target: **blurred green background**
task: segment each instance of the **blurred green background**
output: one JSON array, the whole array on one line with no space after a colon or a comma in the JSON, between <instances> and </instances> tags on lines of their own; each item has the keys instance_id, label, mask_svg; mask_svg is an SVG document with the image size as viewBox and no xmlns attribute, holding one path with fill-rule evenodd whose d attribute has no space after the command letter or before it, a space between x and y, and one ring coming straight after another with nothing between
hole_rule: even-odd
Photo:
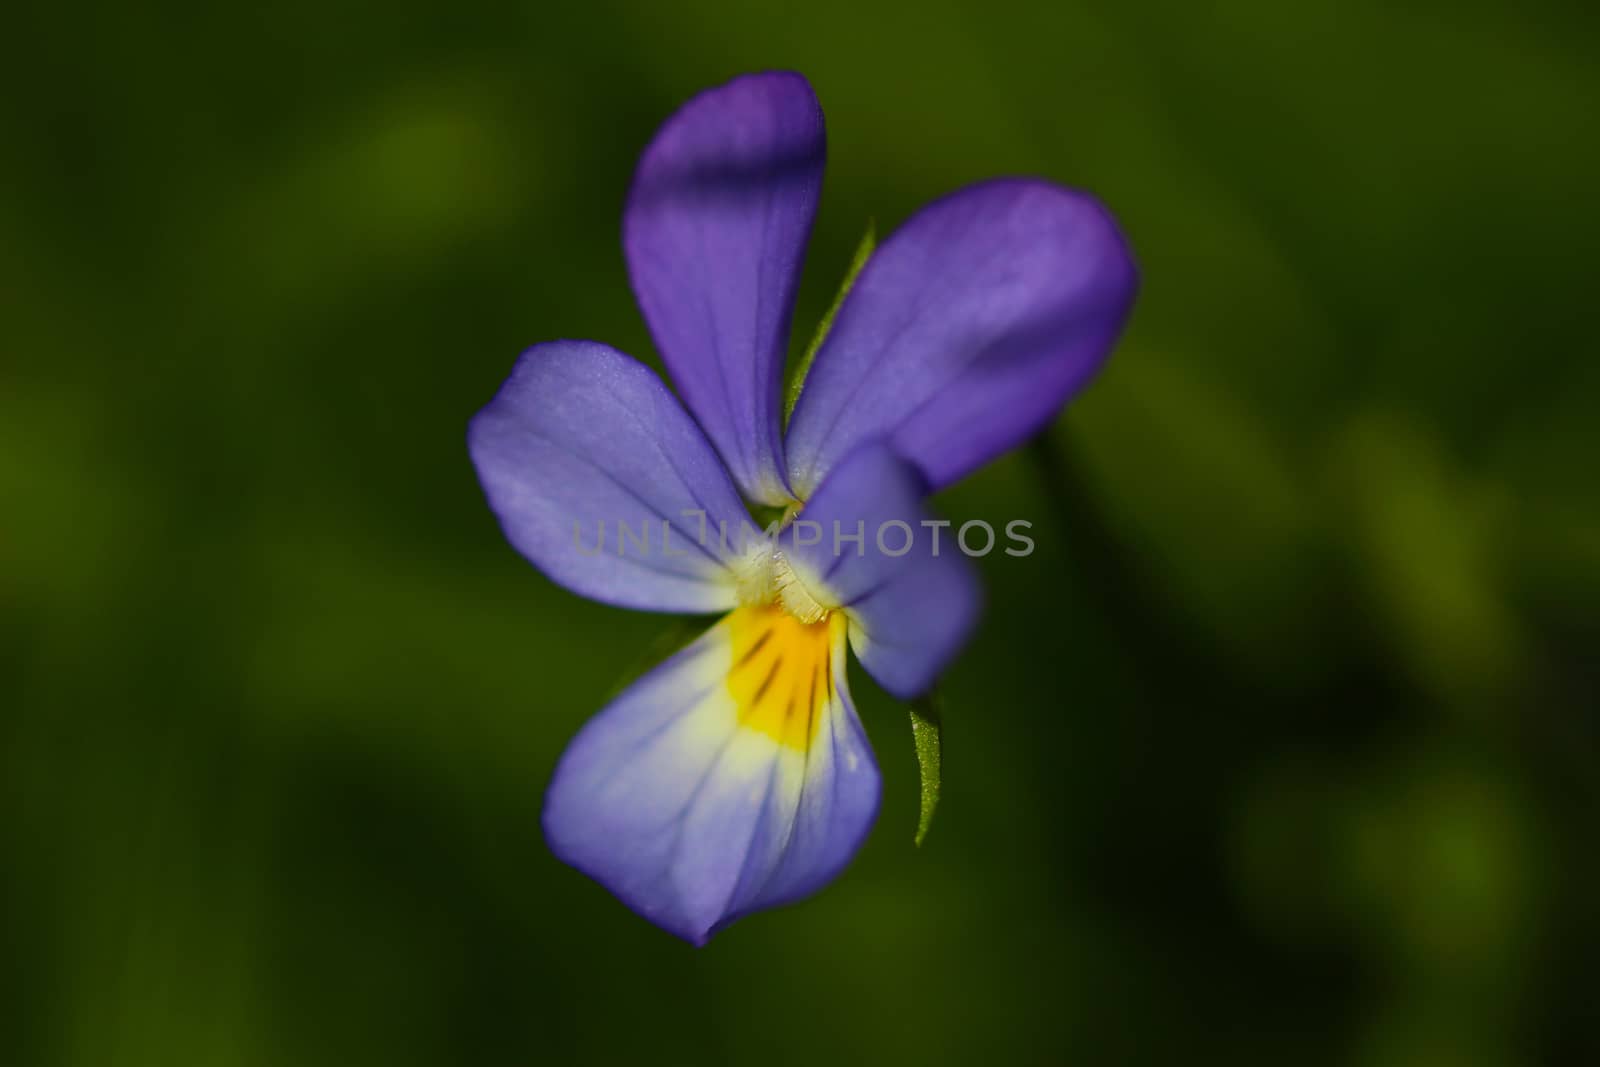
<instances>
[{"instance_id":1,"label":"blurred green background","mask_svg":"<svg viewBox=\"0 0 1600 1067\"><path fill-rule=\"evenodd\" d=\"M1011 5L1003 2L329 5L293 0L257 8L195 4L29 6L8 16L0 169L0 1064L27 1067L729 1063L1497 1065L1600 1062L1600 664L1600 381L1592 314L1600 233L1595 10L1536 4L1125 0ZM1146 286L1119 354L1046 439L942 495L948 517L1034 520L1036 556L985 560L990 606L982 633L948 676L944 803L925 848L913 849L917 776L905 712L852 672L887 788L878 828L846 877L809 903L743 921L698 953L646 924L546 852L536 822L541 793L563 745L665 626L560 592L511 552L483 503L464 449L464 425L532 341L593 336L653 360L618 250L619 211L638 151L677 103L737 73L780 65L805 71L829 112L830 167L797 320L797 348L826 306L869 217L887 231L931 197L996 173L1032 172L1097 192L1119 216L1142 262Z\"/></svg>"}]
</instances>

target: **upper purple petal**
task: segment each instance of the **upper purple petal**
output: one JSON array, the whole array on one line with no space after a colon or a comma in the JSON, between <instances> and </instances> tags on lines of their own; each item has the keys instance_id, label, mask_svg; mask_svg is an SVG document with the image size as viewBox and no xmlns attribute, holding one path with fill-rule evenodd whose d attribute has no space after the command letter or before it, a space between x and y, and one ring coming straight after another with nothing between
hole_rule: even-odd
<instances>
[{"instance_id":1,"label":"upper purple petal","mask_svg":"<svg viewBox=\"0 0 1600 1067\"><path fill-rule=\"evenodd\" d=\"M825 607L840 607L850 620L849 639L864 667L890 694L907 699L926 691L972 633L981 608L981 591L975 570L963 554L948 523L936 527L921 503L926 488L916 469L881 446L869 445L848 456L828 477L778 541L810 597Z\"/></svg>"},{"instance_id":2,"label":"upper purple petal","mask_svg":"<svg viewBox=\"0 0 1600 1067\"><path fill-rule=\"evenodd\" d=\"M825 156L823 115L808 82L796 73L774 72L741 77L693 98L664 124L641 158L625 212L624 249L635 294L667 367L684 400L722 456L747 499L778 505L787 501L779 420L781 383L796 288L820 192Z\"/></svg>"},{"instance_id":3,"label":"upper purple petal","mask_svg":"<svg viewBox=\"0 0 1600 1067\"><path fill-rule=\"evenodd\" d=\"M947 485L1020 443L1047 423L1105 360L1125 323L1136 289L1137 275L1130 253L1111 216L1093 198L1044 181L1004 178L971 186L929 205L910 219L875 252L846 298L814 362L794 411L786 443L791 486L802 499L811 494L835 464L862 442L887 437L899 453L917 464L934 489Z\"/></svg>"},{"instance_id":4,"label":"upper purple petal","mask_svg":"<svg viewBox=\"0 0 1600 1067\"><path fill-rule=\"evenodd\" d=\"M656 375L636 361L604 345L585 341L556 341L526 351L492 401L473 418L468 433L469 450L490 505L513 546L555 582L592 599L637 609L699 613L725 609L736 602L729 550L704 533L721 522L737 523L747 514L721 464L700 431Z\"/></svg>"}]
</instances>

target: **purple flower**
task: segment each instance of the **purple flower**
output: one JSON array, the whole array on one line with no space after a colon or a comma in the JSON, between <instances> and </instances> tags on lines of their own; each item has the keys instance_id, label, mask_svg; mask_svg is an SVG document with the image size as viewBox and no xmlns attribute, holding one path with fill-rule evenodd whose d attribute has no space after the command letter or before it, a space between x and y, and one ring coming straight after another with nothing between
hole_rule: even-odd
<instances>
[{"instance_id":1,"label":"purple flower","mask_svg":"<svg viewBox=\"0 0 1600 1067\"><path fill-rule=\"evenodd\" d=\"M638 681L584 727L561 759L545 799L542 826L555 854L600 882L640 915L697 945L742 914L804 898L837 876L859 847L876 816L881 780L846 684L846 642L886 691L907 699L926 690L971 632L980 598L971 566L923 512L924 495L961 477L1040 430L1104 360L1124 323L1137 284L1133 263L1111 217L1091 198L1039 180L1003 179L970 186L923 208L875 251L847 295L813 363L785 432L779 397L794 296L824 176L824 118L807 81L793 72L741 77L695 98L667 121L643 155L624 214L624 248L635 294L683 403L639 362L595 341L555 341L532 347L469 429L469 448L490 505L513 546L554 581L581 595L630 609L725 615L701 637ZM785 509L781 534L749 538L749 504Z\"/></svg>"}]
</instances>

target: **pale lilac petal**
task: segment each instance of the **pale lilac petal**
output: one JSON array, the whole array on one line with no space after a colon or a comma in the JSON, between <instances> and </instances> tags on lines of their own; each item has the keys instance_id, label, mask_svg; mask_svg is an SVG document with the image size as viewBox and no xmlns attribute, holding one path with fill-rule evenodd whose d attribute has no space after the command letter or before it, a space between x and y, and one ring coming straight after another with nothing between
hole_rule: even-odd
<instances>
[{"instance_id":1,"label":"pale lilac petal","mask_svg":"<svg viewBox=\"0 0 1600 1067\"><path fill-rule=\"evenodd\" d=\"M780 640L761 638L766 619L793 628L766 609L748 608L735 612L689 647L647 675L587 724L564 753L547 794L542 819L547 842L559 858L595 879L641 916L694 944L703 944L714 932L744 914L808 896L838 875L854 855L876 817L880 788L878 771L848 693L843 625L824 625L814 661L798 666L794 682L765 687L753 700L766 705L753 717L752 696L729 679L742 669L766 676L766 656L776 672ZM780 722L786 709L802 719Z\"/></svg>"}]
</instances>

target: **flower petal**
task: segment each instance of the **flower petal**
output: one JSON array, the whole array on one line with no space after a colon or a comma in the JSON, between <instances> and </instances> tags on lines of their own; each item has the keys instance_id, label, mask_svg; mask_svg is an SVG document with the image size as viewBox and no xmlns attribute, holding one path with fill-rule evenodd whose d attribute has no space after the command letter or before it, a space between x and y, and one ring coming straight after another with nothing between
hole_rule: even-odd
<instances>
[{"instance_id":1,"label":"flower petal","mask_svg":"<svg viewBox=\"0 0 1600 1067\"><path fill-rule=\"evenodd\" d=\"M1043 426L1094 372L1112 348L1130 308L1138 279L1129 252L1110 215L1090 197L1042 181L1009 178L972 186L925 207L876 250L843 304L815 360L794 411L786 444L791 486L804 500L837 462L864 441L884 437L921 469L934 490L950 483L1018 444Z\"/></svg>"},{"instance_id":2,"label":"flower petal","mask_svg":"<svg viewBox=\"0 0 1600 1067\"><path fill-rule=\"evenodd\" d=\"M821 186L826 151L822 112L805 78L792 72L773 72L742 77L697 96L666 121L642 157L624 215L624 248L636 297L675 384L748 498L762 504L784 504L790 497L784 482L779 419L780 387L796 289Z\"/></svg>"},{"instance_id":3,"label":"flower petal","mask_svg":"<svg viewBox=\"0 0 1600 1067\"><path fill-rule=\"evenodd\" d=\"M604 345L585 341L556 341L526 351L492 401L473 418L468 431L469 450L490 505L512 545L555 582L589 598L625 607L658 611L705 612L727 609L736 599L728 551L705 533L721 522L737 523L746 513L721 464L700 431L656 375L636 361Z\"/></svg>"},{"instance_id":4,"label":"flower petal","mask_svg":"<svg viewBox=\"0 0 1600 1067\"><path fill-rule=\"evenodd\" d=\"M917 470L882 446L867 446L853 453L829 475L794 522L780 534L779 547L808 596L822 607L840 609L850 619L849 640L867 671L890 693L906 699L923 693L969 637L981 610L981 589L973 567L960 550L948 522L936 525L921 504L925 486Z\"/></svg>"},{"instance_id":5,"label":"flower petal","mask_svg":"<svg viewBox=\"0 0 1600 1067\"><path fill-rule=\"evenodd\" d=\"M838 875L859 847L876 816L880 787L878 770L848 693L842 619L807 626L774 608L739 608L700 639L636 683L584 727L561 758L545 800L542 822L548 843L559 858L597 880L639 915L696 945L739 916L806 897Z\"/></svg>"}]
</instances>

